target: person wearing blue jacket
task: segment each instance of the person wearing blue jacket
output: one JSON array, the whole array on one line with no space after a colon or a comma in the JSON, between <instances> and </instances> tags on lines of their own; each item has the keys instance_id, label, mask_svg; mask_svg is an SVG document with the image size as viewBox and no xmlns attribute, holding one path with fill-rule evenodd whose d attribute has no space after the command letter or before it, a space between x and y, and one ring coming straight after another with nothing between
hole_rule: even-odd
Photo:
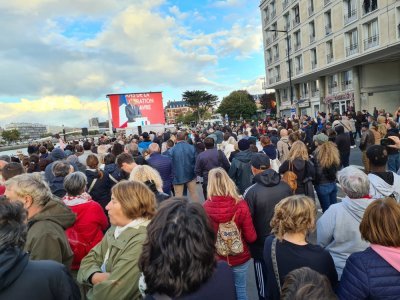
<instances>
[{"instance_id":1,"label":"person wearing blue jacket","mask_svg":"<svg viewBox=\"0 0 400 300\"><path fill-rule=\"evenodd\" d=\"M370 247L361 252L353 253L348 259L344 268L338 293L340 299L400 299L400 205L391 197L387 197L375 201L369 205L365 212L360 225L360 230L362 238L371 243Z\"/></svg>"}]
</instances>

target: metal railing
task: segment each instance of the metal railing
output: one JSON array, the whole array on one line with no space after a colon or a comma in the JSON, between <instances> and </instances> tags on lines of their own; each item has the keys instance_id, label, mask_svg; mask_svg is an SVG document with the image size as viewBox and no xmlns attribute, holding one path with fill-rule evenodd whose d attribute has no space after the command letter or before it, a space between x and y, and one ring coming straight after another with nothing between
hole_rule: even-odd
<instances>
[{"instance_id":1,"label":"metal railing","mask_svg":"<svg viewBox=\"0 0 400 300\"><path fill-rule=\"evenodd\" d=\"M303 68L302 67L300 68L296 68L296 75L298 75L302 73L303 72Z\"/></svg>"},{"instance_id":2,"label":"metal railing","mask_svg":"<svg viewBox=\"0 0 400 300\"><path fill-rule=\"evenodd\" d=\"M337 83L333 83L335 84L328 84L328 93L333 94L331 93L336 93L338 90Z\"/></svg>"},{"instance_id":3,"label":"metal railing","mask_svg":"<svg viewBox=\"0 0 400 300\"><path fill-rule=\"evenodd\" d=\"M374 35L364 40L364 50L366 50L375 47L379 45L379 35Z\"/></svg>"},{"instance_id":4,"label":"metal railing","mask_svg":"<svg viewBox=\"0 0 400 300\"><path fill-rule=\"evenodd\" d=\"M297 42L299 43L295 43L294 46L294 50L296 51L300 49L301 47L301 42Z\"/></svg>"},{"instance_id":5,"label":"metal railing","mask_svg":"<svg viewBox=\"0 0 400 300\"><path fill-rule=\"evenodd\" d=\"M311 90L311 95L312 97L320 95L319 94L319 90Z\"/></svg>"},{"instance_id":6,"label":"metal railing","mask_svg":"<svg viewBox=\"0 0 400 300\"><path fill-rule=\"evenodd\" d=\"M313 61L312 59L311 64L312 69L315 69L317 65L317 63L314 59Z\"/></svg>"},{"instance_id":7,"label":"metal railing","mask_svg":"<svg viewBox=\"0 0 400 300\"><path fill-rule=\"evenodd\" d=\"M281 79L280 75L277 75L275 78L275 82L279 82Z\"/></svg>"},{"instance_id":8,"label":"metal railing","mask_svg":"<svg viewBox=\"0 0 400 300\"><path fill-rule=\"evenodd\" d=\"M315 35L310 35L310 43L316 42L315 41Z\"/></svg>"},{"instance_id":9,"label":"metal railing","mask_svg":"<svg viewBox=\"0 0 400 300\"><path fill-rule=\"evenodd\" d=\"M332 29L331 25L327 25L326 27L325 25L325 31L326 35L328 35L332 33Z\"/></svg>"},{"instance_id":10,"label":"metal railing","mask_svg":"<svg viewBox=\"0 0 400 300\"><path fill-rule=\"evenodd\" d=\"M327 64L328 64L332 62L333 62L334 59L333 54L334 53L328 53L327 56Z\"/></svg>"},{"instance_id":11,"label":"metal railing","mask_svg":"<svg viewBox=\"0 0 400 300\"><path fill-rule=\"evenodd\" d=\"M343 81L341 84L342 91L344 91L348 90L353 89L352 81L350 80L346 81Z\"/></svg>"},{"instance_id":12,"label":"metal railing","mask_svg":"<svg viewBox=\"0 0 400 300\"><path fill-rule=\"evenodd\" d=\"M355 44L350 44L350 46L346 47L346 55L347 57L355 54L358 53L358 43L353 43Z\"/></svg>"},{"instance_id":13,"label":"metal railing","mask_svg":"<svg viewBox=\"0 0 400 300\"><path fill-rule=\"evenodd\" d=\"M300 18L301 17L297 16L293 19L293 27L294 27L300 24Z\"/></svg>"},{"instance_id":14,"label":"metal railing","mask_svg":"<svg viewBox=\"0 0 400 300\"><path fill-rule=\"evenodd\" d=\"M275 61L279 61L279 54L276 54L274 57L274 61L277 62Z\"/></svg>"},{"instance_id":15,"label":"metal railing","mask_svg":"<svg viewBox=\"0 0 400 300\"><path fill-rule=\"evenodd\" d=\"M346 14L344 16L344 23L345 25L357 19L357 11L358 10L354 9L352 10Z\"/></svg>"}]
</instances>

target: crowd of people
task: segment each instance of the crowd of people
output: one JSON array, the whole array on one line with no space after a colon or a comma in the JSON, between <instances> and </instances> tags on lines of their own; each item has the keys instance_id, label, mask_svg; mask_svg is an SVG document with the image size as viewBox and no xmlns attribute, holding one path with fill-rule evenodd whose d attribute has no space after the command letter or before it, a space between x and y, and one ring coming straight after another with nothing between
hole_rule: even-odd
<instances>
[{"instance_id":1,"label":"crowd of people","mask_svg":"<svg viewBox=\"0 0 400 300\"><path fill-rule=\"evenodd\" d=\"M145 132L135 135L102 136L97 139L61 141L56 146L51 143L33 144L28 147L28 156L0 156L0 299L248 299L248 272L250 264L254 264L255 282L259 299L400 299L400 107L393 116L382 111L337 114L319 113L314 119L308 116L273 119L189 128L179 128L174 132ZM350 165L351 149L357 147L362 151L363 169ZM338 201L339 188L345 196Z\"/></svg>"}]
</instances>

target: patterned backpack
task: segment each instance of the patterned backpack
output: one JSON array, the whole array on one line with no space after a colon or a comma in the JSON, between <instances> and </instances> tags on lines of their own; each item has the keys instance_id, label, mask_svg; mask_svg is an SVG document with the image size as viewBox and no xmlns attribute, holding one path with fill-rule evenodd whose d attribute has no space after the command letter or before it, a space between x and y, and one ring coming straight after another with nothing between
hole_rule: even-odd
<instances>
[{"instance_id":1,"label":"patterned backpack","mask_svg":"<svg viewBox=\"0 0 400 300\"><path fill-rule=\"evenodd\" d=\"M234 220L236 213L231 220L225 223L220 223L218 228L216 244L215 243L217 253L222 256L226 257L232 255L232 256L240 254L244 251L243 247L243 243L241 237L241 233L238 228Z\"/></svg>"}]
</instances>

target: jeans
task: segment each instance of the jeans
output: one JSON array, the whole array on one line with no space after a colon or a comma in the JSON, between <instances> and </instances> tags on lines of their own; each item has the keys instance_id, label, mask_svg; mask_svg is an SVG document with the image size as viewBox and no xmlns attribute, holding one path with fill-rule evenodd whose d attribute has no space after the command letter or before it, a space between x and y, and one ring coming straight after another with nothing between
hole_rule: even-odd
<instances>
[{"instance_id":1,"label":"jeans","mask_svg":"<svg viewBox=\"0 0 400 300\"><path fill-rule=\"evenodd\" d=\"M250 260L243 264L232 267L233 275L234 275L235 289L236 287L237 300L247 300L247 290L246 292L247 284L247 272L250 264Z\"/></svg>"},{"instance_id":2,"label":"jeans","mask_svg":"<svg viewBox=\"0 0 400 300\"><path fill-rule=\"evenodd\" d=\"M336 182L331 182L333 183L327 183L314 186L322 209L324 213L327 209L328 209L330 205L337 203L337 189Z\"/></svg>"},{"instance_id":3,"label":"jeans","mask_svg":"<svg viewBox=\"0 0 400 300\"><path fill-rule=\"evenodd\" d=\"M395 173L399 170L400 166L400 153L396 153L398 154L392 154L388 155L387 167L388 171L391 171Z\"/></svg>"}]
</instances>

